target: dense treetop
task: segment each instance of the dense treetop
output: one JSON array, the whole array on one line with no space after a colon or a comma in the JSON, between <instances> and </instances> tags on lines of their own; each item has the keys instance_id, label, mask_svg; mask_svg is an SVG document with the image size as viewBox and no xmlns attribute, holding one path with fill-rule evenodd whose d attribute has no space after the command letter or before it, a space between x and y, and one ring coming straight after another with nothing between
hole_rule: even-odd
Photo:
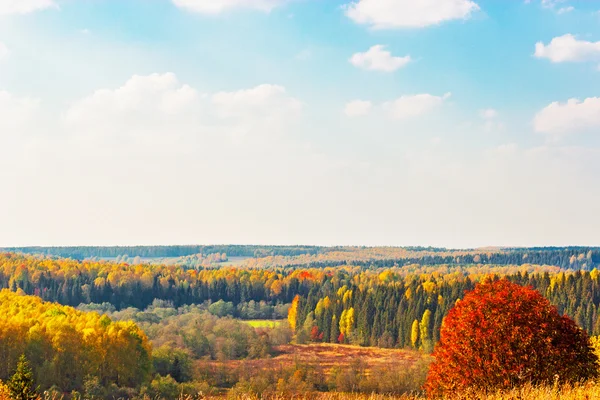
<instances>
[{"instance_id":1,"label":"dense treetop","mask_svg":"<svg viewBox=\"0 0 600 400\"><path fill-rule=\"evenodd\" d=\"M151 361L150 357L151 351L146 335L132 322L114 322L109 318L94 312L83 312L73 308L43 301L39 297L20 294L5 290L1 290L0 298L0 379L5 380L10 377L21 355L25 354L33 367L36 380L44 389L54 385L65 391L81 389L86 377L96 377L104 386L112 383L123 386L135 387L144 381L150 372Z\"/></svg>"}]
</instances>

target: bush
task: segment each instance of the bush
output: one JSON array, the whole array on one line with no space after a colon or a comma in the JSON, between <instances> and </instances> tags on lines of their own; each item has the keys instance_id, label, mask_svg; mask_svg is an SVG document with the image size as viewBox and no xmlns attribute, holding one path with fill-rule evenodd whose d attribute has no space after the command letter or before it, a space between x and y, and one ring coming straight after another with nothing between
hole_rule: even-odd
<instances>
[{"instance_id":1,"label":"bush","mask_svg":"<svg viewBox=\"0 0 600 400\"><path fill-rule=\"evenodd\" d=\"M566 316L560 316L554 306L537 291L517 285L503 279L494 281L488 280L466 294L448 314L442 325L440 341L434 352L435 360L430 369L425 386L430 397L466 389L487 390L502 389L520 386L525 383L548 384L557 379L563 382L573 382L597 376L597 358L592 349L587 334Z\"/></svg>"},{"instance_id":2,"label":"bush","mask_svg":"<svg viewBox=\"0 0 600 400\"><path fill-rule=\"evenodd\" d=\"M84 383L83 383L85 398L91 400L104 398L106 394L105 388L102 385L99 378L94 376L88 376L84 379Z\"/></svg>"},{"instance_id":3,"label":"bush","mask_svg":"<svg viewBox=\"0 0 600 400\"><path fill-rule=\"evenodd\" d=\"M158 376L151 382L149 388L144 389L142 394L146 394L153 398L175 399L179 397L180 393L180 388L176 380L169 375L165 376L167 377Z\"/></svg>"},{"instance_id":4,"label":"bush","mask_svg":"<svg viewBox=\"0 0 600 400\"><path fill-rule=\"evenodd\" d=\"M208 311L212 314L219 317L233 316L235 309L232 302L227 302L220 300L208 306Z\"/></svg>"},{"instance_id":5,"label":"bush","mask_svg":"<svg viewBox=\"0 0 600 400\"><path fill-rule=\"evenodd\" d=\"M204 396L213 395L217 392L209 383L201 381L193 381L185 383L179 385L181 392L184 396L192 397L196 396L200 398L204 398Z\"/></svg>"},{"instance_id":6,"label":"bush","mask_svg":"<svg viewBox=\"0 0 600 400\"><path fill-rule=\"evenodd\" d=\"M293 337L293 333L287 321L284 323L278 324L273 328L268 330L267 332L270 338L271 344L274 346L282 345L290 343Z\"/></svg>"},{"instance_id":7,"label":"bush","mask_svg":"<svg viewBox=\"0 0 600 400\"><path fill-rule=\"evenodd\" d=\"M166 345L163 345L153 351L153 358L154 372L162 376L166 376L169 375L178 382L186 382L192 380L192 361L189 355L186 351Z\"/></svg>"}]
</instances>

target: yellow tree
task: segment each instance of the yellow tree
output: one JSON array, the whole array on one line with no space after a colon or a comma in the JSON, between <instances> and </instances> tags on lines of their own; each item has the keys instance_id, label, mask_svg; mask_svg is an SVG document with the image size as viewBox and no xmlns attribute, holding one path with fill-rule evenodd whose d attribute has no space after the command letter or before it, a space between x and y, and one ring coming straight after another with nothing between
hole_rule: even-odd
<instances>
[{"instance_id":1,"label":"yellow tree","mask_svg":"<svg viewBox=\"0 0 600 400\"><path fill-rule=\"evenodd\" d=\"M420 336L422 349L427 352L433 351L433 346L431 334L431 311L428 309L426 309L422 317L421 321L419 325Z\"/></svg>"},{"instance_id":2,"label":"yellow tree","mask_svg":"<svg viewBox=\"0 0 600 400\"><path fill-rule=\"evenodd\" d=\"M413 322L411 332L411 341L413 348L418 348L419 334L419 321L415 319Z\"/></svg>"},{"instance_id":3,"label":"yellow tree","mask_svg":"<svg viewBox=\"0 0 600 400\"><path fill-rule=\"evenodd\" d=\"M296 295L293 300L290 308L288 312L288 320L291 328L293 332L296 332L297 321L298 305L300 300L300 296Z\"/></svg>"}]
</instances>

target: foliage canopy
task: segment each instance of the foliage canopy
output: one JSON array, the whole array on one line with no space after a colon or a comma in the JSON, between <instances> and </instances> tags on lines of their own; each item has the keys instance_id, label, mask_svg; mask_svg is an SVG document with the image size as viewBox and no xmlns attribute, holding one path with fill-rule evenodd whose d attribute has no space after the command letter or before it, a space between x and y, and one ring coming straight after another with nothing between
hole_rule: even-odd
<instances>
[{"instance_id":1,"label":"foliage canopy","mask_svg":"<svg viewBox=\"0 0 600 400\"><path fill-rule=\"evenodd\" d=\"M430 369L425 386L430 397L467 389L490 390L515 387L526 383L547 384L556 380L572 382L597 376L597 358L592 349L587 334L568 317L559 315L555 307L537 291L500 279L479 284L451 309L442 325L440 341L434 352L435 360Z\"/></svg>"}]
</instances>

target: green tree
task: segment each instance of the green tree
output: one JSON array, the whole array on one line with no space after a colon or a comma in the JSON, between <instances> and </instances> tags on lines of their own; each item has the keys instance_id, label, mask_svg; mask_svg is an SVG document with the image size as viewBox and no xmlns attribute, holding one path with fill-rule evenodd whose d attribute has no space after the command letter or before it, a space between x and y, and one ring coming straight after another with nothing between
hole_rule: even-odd
<instances>
[{"instance_id":1,"label":"green tree","mask_svg":"<svg viewBox=\"0 0 600 400\"><path fill-rule=\"evenodd\" d=\"M19 400L32 400L37 399L38 395L34 386L33 373L24 354L22 354L19 359L16 370L15 372L7 383L12 399Z\"/></svg>"},{"instance_id":2,"label":"green tree","mask_svg":"<svg viewBox=\"0 0 600 400\"><path fill-rule=\"evenodd\" d=\"M334 314L333 314L331 323L330 340L332 342L337 344L338 340L340 334L339 327L336 315Z\"/></svg>"}]
</instances>

